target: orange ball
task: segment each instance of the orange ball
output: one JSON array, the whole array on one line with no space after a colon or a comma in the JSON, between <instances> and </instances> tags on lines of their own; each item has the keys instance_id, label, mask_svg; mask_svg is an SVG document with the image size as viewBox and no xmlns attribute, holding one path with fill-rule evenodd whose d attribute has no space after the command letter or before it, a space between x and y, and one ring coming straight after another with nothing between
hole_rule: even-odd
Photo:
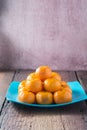
<instances>
[{"instance_id":1,"label":"orange ball","mask_svg":"<svg viewBox=\"0 0 87 130\"><path fill-rule=\"evenodd\" d=\"M40 78L37 76L35 72L34 72L32 73L31 73L27 76L27 80L38 79Z\"/></svg>"},{"instance_id":2,"label":"orange ball","mask_svg":"<svg viewBox=\"0 0 87 130\"><path fill-rule=\"evenodd\" d=\"M65 91L70 91L68 92L72 93L72 91L68 84L64 81L61 81L61 88L67 90Z\"/></svg>"},{"instance_id":3,"label":"orange ball","mask_svg":"<svg viewBox=\"0 0 87 130\"><path fill-rule=\"evenodd\" d=\"M51 79L52 78L54 78L60 81L61 81L61 77L59 73L53 72L52 73Z\"/></svg>"},{"instance_id":4,"label":"orange ball","mask_svg":"<svg viewBox=\"0 0 87 130\"><path fill-rule=\"evenodd\" d=\"M25 91L21 91L18 95L18 99L23 102L28 103L30 104L35 103L35 94L31 92Z\"/></svg>"},{"instance_id":5,"label":"orange ball","mask_svg":"<svg viewBox=\"0 0 87 130\"><path fill-rule=\"evenodd\" d=\"M42 83L40 79L33 79L31 80L26 80L26 85L25 86L28 90L29 91L36 93L40 91L42 91L43 87L42 89Z\"/></svg>"},{"instance_id":6,"label":"orange ball","mask_svg":"<svg viewBox=\"0 0 87 130\"><path fill-rule=\"evenodd\" d=\"M57 104L66 103L67 102L71 102L72 100L72 95L69 91L63 90L59 90L58 92L57 90L54 94L54 102Z\"/></svg>"},{"instance_id":7,"label":"orange ball","mask_svg":"<svg viewBox=\"0 0 87 130\"><path fill-rule=\"evenodd\" d=\"M46 91L53 92L57 91L61 89L61 85L59 81L54 78L48 78L50 79L46 79L44 82L44 88Z\"/></svg>"},{"instance_id":8,"label":"orange ball","mask_svg":"<svg viewBox=\"0 0 87 130\"><path fill-rule=\"evenodd\" d=\"M39 104L52 104L53 102L53 98L52 93L44 91L40 92L39 91L36 95L36 102Z\"/></svg>"},{"instance_id":9,"label":"orange ball","mask_svg":"<svg viewBox=\"0 0 87 130\"><path fill-rule=\"evenodd\" d=\"M20 89L24 87L25 87L26 80L24 80L20 82L18 89Z\"/></svg>"},{"instance_id":10,"label":"orange ball","mask_svg":"<svg viewBox=\"0 0 87 130\"><path fill-rule=\"evenodd\" d=\"M51 77L52 76L52 72L50 67L48 66L41 66L37 68L36 71L36 75L43 81L46 79Z\"/></svg>"}]
</instances>

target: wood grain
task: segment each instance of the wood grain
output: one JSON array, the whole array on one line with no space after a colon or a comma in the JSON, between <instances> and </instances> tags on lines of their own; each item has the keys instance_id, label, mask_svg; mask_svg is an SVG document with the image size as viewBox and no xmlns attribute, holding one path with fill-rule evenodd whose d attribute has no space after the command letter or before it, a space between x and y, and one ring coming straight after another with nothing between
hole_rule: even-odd
<instances>
[{"instance_id":1,"label":"wood grain","mask_svg":"<svg viewBox=\"0 0 87 130\"><path fill-rule=\"evenodd\" d=\"M78 103L63 107L53 108L38 108L28 107L21 105L16 104L9 102L5 102L2 113L1 118L1 129L4 130L28 130L26 129L33 130L86 130L87 122L86 124L85 114L87 114L86 111L87 108L85 102L82 102ZM76 76L74 72L73 72L67 71L69 72L60 72L60 73L62 76L63 80L70 81L76 80ZM26 78L27 74L28 74L32 71L18 71L20 72L16 72L16 74L13 80L20 81Z\"/></svg>"},{"instance_id":2,"label":"wood grain","mask_svg":"<svg viewBox=\"0 0 87 130\"><path fill-rule=\"evenodd\" d=\"M15 72L17 73L16 74L14 78L15 81L21 81L27 78L27 77L30 73L34 71L35 70L21 70L23 71L20 70Z\"/></svg>"},{"instance_id":3,"label":"wood grain","mask_svg":"<svg viewBox=\"0 0 87 130\"><path fill-rule=\"evenodd\" d=\"M14 71L8 71L10 72L6 71L8 72L0 72L0 110L1 112L2 105L4 101L7 89L9 85L9 84L12 80L14 73Z\"/></svg>"},{"instance_id":4,"label":"wood grain","mask_svg":"<svg viewBox=\"0 0 87 130\"><path fill-rule=\"evenodd\" d=\"M79 81L82 85L87 95L87 70L85 71L77 71L76 74ZM83 117L85 124L86 130L87 128L87 108L86 108L83 113ZM87 100L85 102L87 107Z\"/></svg>"},{"instance_id":5,"label":"wood grain","mask_svg":"<svg viewBox=\"0 0 87 130\"><path fill-rule=\"evenodd\" d=\"M78 71L76 72L78 79L84 88L87 94L87 71Z\"/></svg>"},{"instance_id":6,"label":"wood grain","mask_svg":"<svg viewBox=\"0 0 87 130\"><path fill-rule=\"evenodd\" d=\"M83 109L87 107L86 106L84 102L79 102L81 103L78 103L68 106L62 108L61 110L61 114L62 122L64 126L65 130L80 130L84 129L85 126L84 121L82 118L82 115L81 110L85 110ZM69 72L61 72L61 74L64 80L67 81L73 81L77 80L75 73L76 72L67 71Z\"/></svg>"}]
</instances>

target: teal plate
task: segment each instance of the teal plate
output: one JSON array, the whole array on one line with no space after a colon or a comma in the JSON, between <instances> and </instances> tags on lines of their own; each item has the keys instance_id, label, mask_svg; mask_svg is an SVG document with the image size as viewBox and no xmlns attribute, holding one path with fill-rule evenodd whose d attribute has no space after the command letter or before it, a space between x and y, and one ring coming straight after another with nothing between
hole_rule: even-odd
<instances>
[{"instance_id":1,"label":"teal plate","mask_svg":"<svg viewBox=\"0 0 87 130\"><path fill-rule=\"evenodd\" d=\"M61 104L54 104L46 105L34 104L30 104L22 102L18 100L18 86L20 82L18 82L14 81L13 83L12 81L7 91L6 95L6 99L9 101L23 105L26 105L32 107L48 107L46 108L51 107L56 107L68 105L82 101L87 99L87 97L86 93L81 85L78 81L68 82L68 84L72 90L72 102L65 103Z\"/></svg>"}]
</instances>

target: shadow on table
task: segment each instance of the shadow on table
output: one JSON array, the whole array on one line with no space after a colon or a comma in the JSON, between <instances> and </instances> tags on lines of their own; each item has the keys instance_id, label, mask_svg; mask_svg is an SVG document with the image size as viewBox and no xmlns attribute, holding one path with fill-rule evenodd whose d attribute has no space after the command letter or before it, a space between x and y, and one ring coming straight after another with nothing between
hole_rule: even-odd
<instances>
[{"instance_id":1,"label":"shadow on table","mask_svg":"<svg viewBox=\"0 0 87 130\"><path fill-rule=\"evenodd\" d=\"M17 111L21 114L29 116L31 113L35 116L36 115L49 115L47 114L51 115L55 115L55 116L59 114L60 115L61 114L66 115L70 114L69 115L81 114L86 108L85 102L78 102L80 103L76 103L74 104L61 107L47 108L32 107L21 105L13 103L11 103L12 107L16 110L14 111Z\"/></svg>"}]
</instances>

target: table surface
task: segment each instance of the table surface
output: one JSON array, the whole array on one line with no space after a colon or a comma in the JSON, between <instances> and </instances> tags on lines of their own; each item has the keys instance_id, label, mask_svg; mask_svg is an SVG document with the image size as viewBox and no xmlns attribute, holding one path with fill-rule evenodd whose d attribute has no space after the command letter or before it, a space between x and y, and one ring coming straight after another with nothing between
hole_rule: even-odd
<instances>
[{"instance_id":1,"label":"table surface","mask_svg":"<svg viewBox=\"0 0 87 130\"><path fill-rule=\"evenodd\" d=\"M86 130L87 128L87 102L85 101L84 101L70 105L64 106L65 107L49 108L41 108L29 107L9 102L5 99L6 92L11 81L21 81L24 79L26 79L27 75L33 71L31 70L18 70L16 71L0 71L0 130ZM63 80L68 81L66 82L71 81L78 80L82 85L86 92L87 88L87 71L58 71L61 75Z\"/></svg>"}]
</instances>

